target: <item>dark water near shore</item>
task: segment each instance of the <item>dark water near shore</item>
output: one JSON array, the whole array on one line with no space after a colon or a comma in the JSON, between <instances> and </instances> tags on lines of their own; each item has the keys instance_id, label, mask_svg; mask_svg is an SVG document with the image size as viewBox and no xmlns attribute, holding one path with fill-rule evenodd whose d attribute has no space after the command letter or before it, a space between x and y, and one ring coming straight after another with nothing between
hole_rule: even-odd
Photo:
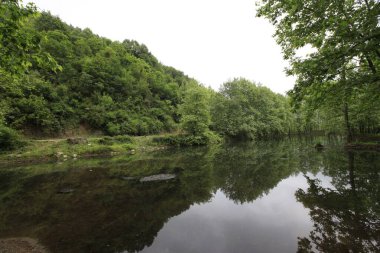
<instances>
[{"instance_id":1,"label":"dark water near shore","mask_svg":"<svg viewBox=\"0 0 380 253\"><path fill-rule=\"evenodd\" d=\"M380 252L380 152L346 152L339 141L322 140L326 147L323 151L317 151L313 147L317 140L288 140L271 142L230 144L219 147L205 148L174 149L154 153L109 159L68 161L61 164L48 164L0 169L0 238L28 237L35 238L51 252L77 253L82 252L274 252L308 252L312 250L318 252ZM176 175L166 180L141 182L141 178L160 174Z\"/></svg>"}]
</instances>

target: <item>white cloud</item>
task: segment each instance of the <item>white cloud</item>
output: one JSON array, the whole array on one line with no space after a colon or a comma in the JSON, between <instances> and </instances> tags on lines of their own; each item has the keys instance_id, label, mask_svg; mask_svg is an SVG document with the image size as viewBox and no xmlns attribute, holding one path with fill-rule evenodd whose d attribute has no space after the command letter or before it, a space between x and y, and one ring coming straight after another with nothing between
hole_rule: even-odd
<instances>
[{"instance_id":1,"label":"white cloud","mask_svg":"<svg viewBox=\"0 0 380 253\"><path fill-rule=\"evenodd\" d=\"M49 10L52 14L57 15L64 21L81 28L89 28L95 33L114 40L134 39L147 45L150 50L163 64L175 67L204 84L217 89L224 82L235 77L242 77L259 82L276 92L283 93L292 88L295 79L285 76L284 69L288 64L282 59L281 50L272 37L274 29L267 21L255 17L255 5L254 0L144 0L119 0L99 1L77 0L35 0L36 5L43 10Z\"/></svg>"}]
</instances>

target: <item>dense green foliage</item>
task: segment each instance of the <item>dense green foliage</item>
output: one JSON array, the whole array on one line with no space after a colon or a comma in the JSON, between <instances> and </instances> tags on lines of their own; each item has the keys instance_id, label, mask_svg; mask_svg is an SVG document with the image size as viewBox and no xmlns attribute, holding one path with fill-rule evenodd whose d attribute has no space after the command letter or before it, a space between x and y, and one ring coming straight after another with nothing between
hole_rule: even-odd
<instances>
[{"instance_id":1,"label":"dense green foliage","mask_svg":"<svg viewBox=\"0 0 380 253\"><path fill-rule=\"evenodd\" d=\"M184 100L179 109L180 114L182 115L181 120L181 124L183 129L189 133L193 135L199 135L209 131L209 126L211 122L210 111L210 106L209 102L210 100L209 93L205 91L200 87L196 85L188 89L184 97Z\"/></svg>"},{"instance_id":2,"label":"dense green foliage","mask_svg":"<svg viewBox=\"0 0 380 253\"><path fill-rule=\"evenodd\" d=\"M256 85L248 80L242 79L236 79L226 83L221 88L219 94L215 95L212 105L212 115L213 129L224 134L229 136L247 139L273 137L285 135L294 129L294 119L291 111L290 104L287 98L281 95L271 92L268 88Z\"/></svg>"},{"instance_id":3,"label":"dense green foliage","mask_svg":"<svg viewBox=\"0 0 380 253\"><path fill-rule=\"evenodd\" d=\"M0 125L0 151L13 150L21 147L25 144L24 143L21 139L20 135L14 130L10 128L3 126Z\"/></svg>"},{"instance_id":4,"label":"dense green foliage","mask_svg":"<svg viewBox=\"0 0 380 253\"><path fill-rule=\"evenodd\" d=\"M276 29L275 36L284 53L284 57L290 61L291 66L287 73L297 76L297 82L290 94L296 106L300 108L299 114L304 115L307 122L308 128L320 127L334 131L337 127L334 123L339 123L338 129L345 129L350 140L353 133L371 133L380 131L380 84L380 50L380 29L379 24L380 2L375 0L353 1L298 1L264 0L259 3L258 15L268 18ZM299 49L312 48L311 53L305 56L300 57Z\"/></svg>"},{"instance_id":5,"label":"dense green foliage","mask_svg":"<svg viewBox=\"0 0 380 253\"><path fill-rule=\"evenodd\" d=\"M221 142L221 140L220 136L215 133L211 131L207 131L196 135L192 134L183 134L172 136L157 137L153 138L153 142L160 144L162 144L172 146L182 147L187 146L199 146L211 144L216 144Z\"/></svg>"},{"instance_id":6,"label":"dense green foliage","mask_svg":"<svg viewBox=\"0 0 380 253\"><path fill-rule=\"evenodd\" d=\"M181 129L181 135L161 141L177 145L199 145L218 141L218 137L210 129L222 134L234 137L263 137L286 134L291 130L291 114L287 99L270 91L244 80L237 80L226 83L219 93L204 87L174 68L162 65L149 51L145 45L129 40L118 42L97 36L88 29L83 30L70 26L48 13L36 13L34 5L22 6L16 1L4 1L0 7L3 12L15 11L21 15L13 20L16 46L19 50L3 50L1 69L6 74L0 76L0 122L12 128L20 130L29 135L55 136L65 134L74 134L98 131L107 135L144 135ZM16 59L12 66L25 66L17 71L9 66L9 57ZM1 48L7 48L8 43L4 38ZM22 42L25 38L30 38L25 46ZM20 43L26 47L18 47L16 43Z\"/></svg>"},{"instance_id":7,"label":"dense green foliage","mask_svg":"<svg viewBox=\"0 0 380 253\"><path fill-rule=\"evenodd\" d=\"M146 46L141 45L134 41L113 42L95 35L88 29L83 30L66 25L58 18L52 16L48 13L41 13L35 18L29 18L28 27L24 26L17 30L32 30L34 35L44 39L37 44L46 55L51 55L61 66L62 71L55 72L32 61L27 72L18 73L17 77L2 75L0 81L1 117L6 124L14 128L23 130L27 132L53 135L60 134L82 126L88 130L100 130L108 135L129 134L140 135L172 130L178 122L177 106L181 101L180 88L191 80L182 73L172 68L160 64L154 56L150 54ZM7 65L1 64L2 71L7 71Z\"/></svg>"},{"instance_id":8,"label":"dense green foliage","mask_svg":"<svg viewBox=\"0 0 380 253\"><path fill-rule=\"evenodd\" d=\"M344 127L349 132L371 133L379 131L380 113L378 75L379 62L377 50L378 29L373 20L380 6L370 0L366 8L354 1L345 5L326 3L316 6L313 1L306 5L285 1L264 1L259 10L259 15L266 16L276 25L278 41L283 48L285 57L292 63L289 73L298 75L297 84L290 94L296 110L292 111L289 98L275 93L266 88L244 79L234 79L223 84L219 92L206 88L176 69L163 65L151 54L146 46L132 40L114 41L94 35L89 29L81 29L70 26L48 13L37 13L33 4L23 6L17 1L2 1L0 9L2 16L0 43L0 124L19 130L28 135L52 136L97 133L109 135L142 135L178 131L180 136L158 141L178 145L198 145L218 141L215 133L235 138L248 139L278 137L297 132L304 133L319 129L342 134ZM317 51L304 58L297 57L297 50L307 45L313 46ZM334 13L341 13L344 8L346 16L324 20L324 16L332 17ZM307 19L312 13L315 17Z\"/></svg>"},{"instance_id":9,"label":"dense green foliage","mask_svg":"<svg viewBox=\"0 0 380 253\"><path fill-rule=\"evenodd\" d=\"M0 66L0 76L12 74L21 74L31 66L33 61L37 66L50 67L55 70L59 68L56 64L55 60L47 53L40 49L39 44L42 38L35 30L26 25L30 17L36 16L36 7L31 3L23 7L17 0L3 0L0 4Z\"/></svg>"}]
</instances>

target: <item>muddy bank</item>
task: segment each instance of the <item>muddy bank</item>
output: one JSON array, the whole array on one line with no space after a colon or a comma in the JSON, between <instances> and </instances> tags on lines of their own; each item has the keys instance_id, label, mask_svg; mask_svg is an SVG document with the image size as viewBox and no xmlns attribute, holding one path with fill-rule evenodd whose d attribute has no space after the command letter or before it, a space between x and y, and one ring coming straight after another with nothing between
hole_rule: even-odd
<instances>
[{"instance_id":1,"label":"muddy bank","mask_svg":"<svg viewBox=\"0 0 380 253\"><path fill-rule=\"evenodd\" d=\"M49 251L36 240L31 238L25 238L27 237L23 238L12 238L0 239L0 253L48 253Z\"/></svg>"}]
</instances>

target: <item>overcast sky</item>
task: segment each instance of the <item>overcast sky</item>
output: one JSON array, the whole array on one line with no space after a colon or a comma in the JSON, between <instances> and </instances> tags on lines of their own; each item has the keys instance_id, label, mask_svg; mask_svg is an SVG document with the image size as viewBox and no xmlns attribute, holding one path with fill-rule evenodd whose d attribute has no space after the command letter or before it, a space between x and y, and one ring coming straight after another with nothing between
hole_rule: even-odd
<instances>
[{"instance_id":1,"label":"overcast sky","mask_svg":"<svg viewBox=\"0 0 380 253\"><path fill-rule=\"evenodd\" d=\"M149 49L163 64L175 67L207 86L212 86L216 91L221 84L235 77L243 77L260 83L279 93L284 93L293 87L294 78L285 76L284 69L288 64L282 59L280 47L276 43L272 36L274 29L265 19L255 17L255 0L110 0L106 1L82 0L32 0L42 10L47 10L58 16L64 21L76 27L89 28L96 34L115 40L133 39L145 44Z\"/></svg>"}]
</instances>

